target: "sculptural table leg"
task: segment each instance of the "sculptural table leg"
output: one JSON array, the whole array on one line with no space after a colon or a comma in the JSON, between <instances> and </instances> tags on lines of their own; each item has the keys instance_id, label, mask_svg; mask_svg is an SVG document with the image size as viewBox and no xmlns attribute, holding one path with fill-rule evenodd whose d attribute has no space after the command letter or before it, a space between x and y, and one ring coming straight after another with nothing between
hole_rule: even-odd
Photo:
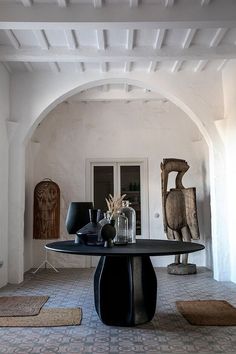
<instances>
[{"instance_id":1,"label":"sculptural table leg","mask_svg":"<svg viewBox=\"0 0 236 354\"><path fill-rule=\"evenodd\" d=\"M133 326L147 322L151 320L155 313L156 304L157 282L155 273L149 256L102 256L97 267L94 278L94 290L95 308L102 322L108 325L129 326Z\"/></svg>"}]
</instances>

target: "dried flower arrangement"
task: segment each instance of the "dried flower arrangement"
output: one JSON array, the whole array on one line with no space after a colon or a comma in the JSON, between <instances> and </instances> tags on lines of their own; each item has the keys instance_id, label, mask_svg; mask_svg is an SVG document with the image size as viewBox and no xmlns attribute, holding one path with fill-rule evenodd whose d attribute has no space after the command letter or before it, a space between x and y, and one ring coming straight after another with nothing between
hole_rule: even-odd
<instances>
[{"instance_id":1,"label":"dried flower arrangement","mask_svg":"<svg viewBox=\"0 0 236 354\"><path fill-rule=\"evenodd\" d=\"M109 193L109 198L105 198L107 204L108 210L111 214L111 219L117 211L122 207L122 202L126 195L127 194L124 194L120 197L115 197L110 194Z\"/></svg>"}]
</instances>

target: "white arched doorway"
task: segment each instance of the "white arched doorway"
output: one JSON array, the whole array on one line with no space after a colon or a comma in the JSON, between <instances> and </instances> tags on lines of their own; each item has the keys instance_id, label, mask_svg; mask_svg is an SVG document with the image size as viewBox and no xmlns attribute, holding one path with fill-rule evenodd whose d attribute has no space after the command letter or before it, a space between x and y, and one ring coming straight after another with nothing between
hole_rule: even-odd
<instances>
[{"instance_id":1,"label":"white arched doorway","mask_svg":"<svg viewBox=\"0 0 236 354\"><path fill-rule=\"evenodd\" d=\"M46 95L54 87L58 89L56 80L44 91L41 107L38 103L33 111L34 115L30 114L26 115L24 122L21 127L20 135L11 147L11 173L10 182L14 186L15 182L12 179L16 173L20 177L17 183L24 184L24 150L26 143L32 134L38 123L58 104L73 94L77 93L85 89L99 85L114 82L119 82L137 85L142 87L161 92L166 97L186 113L195 123L207 142L209 150L211 175L211 194L213 202L217 197L214 181L215 179L214 168L215 162L218 166L222 162L218 152L218 147L215 152L212 142L212 134L217 141L217 135L214 131L214 126L209 120L203 124L202 119L204 118L201 111L207 112L202 109L197 109L198 102L194 101L193 107L191 107L192 100L187 94L187 89L178 92L179 84L169 86L165 81L165 85L161 86L159 80L158 89L156 82L146 77L141 80L135 80L130 74L131 78L108 78L97 80L91 79L87 79L79 85L74 82L72 84L67 82L60 94L57 92L53 94ZM17 282L21 280L23 276L23 247L24 243L23 238L23 223L24 197L22 193L18 193L17 197L19 208L15 209L15 216L17 213L17 219L14 226L18 223L18 231L17 240L18 248L9 246L10 257L14 254L18 261L17 272L14 266L9 267L9 279L13 282ZM217 256L220 251L221 246L219 242L220 237L218 235L221 231L218 227L217 212L218 214L216 203L211 210L212 214L213 245L214 253L214 267L215 277L220 279L224 273L226 274L227 270L219 269L219 260ZM17 166L13 166L14 159L20 156ZM10 220L13 215L12 211L10 211ZM36 98L32 97L32 103ZM200 113L201 119L199 118L198 113ZM10 196L14 199L17 196ZM163 90L158 90L160 86Z\"/></svg>"}]
</instances>

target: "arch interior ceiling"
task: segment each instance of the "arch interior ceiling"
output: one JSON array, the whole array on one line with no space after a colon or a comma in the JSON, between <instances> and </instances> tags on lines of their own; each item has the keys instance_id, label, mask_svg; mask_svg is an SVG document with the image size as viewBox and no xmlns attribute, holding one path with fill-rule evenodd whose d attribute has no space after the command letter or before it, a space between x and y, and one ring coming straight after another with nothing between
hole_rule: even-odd
<instances>
[{"instance_id":1,"label":"arch interior ceiling","mask_svg":"<svg viewBox=\"0 0 236 354\"><path fill-rule=\"evenodd\" d=\"M165 71L174 75L179 72L221 71L227 61L236 57L236 1L232 0L0 0L0 60L10 73L25 72L51 71L57 74L69 72L73 73L92 72L112 72L117 73L136 72L152 73L158 71ZM132 86L124 85L124 91L132 91ZM103 89L107 91L110 87L106 85Z\"/></svg>"}]
</instances>

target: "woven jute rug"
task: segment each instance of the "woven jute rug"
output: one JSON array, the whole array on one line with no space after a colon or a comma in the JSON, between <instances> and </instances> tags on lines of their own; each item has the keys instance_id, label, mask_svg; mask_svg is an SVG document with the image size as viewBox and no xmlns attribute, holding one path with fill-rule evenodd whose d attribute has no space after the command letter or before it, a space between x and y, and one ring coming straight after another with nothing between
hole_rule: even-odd
<instances>
[{"instance_id":1,"label":"woven jute rug","mask_svg":"<svg viewBox=\"0 0 236 354\"><path fill-rule=\"evenodd\" d=\"M31 316L13 317L0 317L0 327L48 327L65 326L69 326L80 325L82 318L82 312L81 308L43 308L38 315Z\"/></svg>"},{"instance_id":2,"label":"woven jute rug","mask_svg":"<svg viewBox=\"0 0 236 354\"><path fill-rule=\"evenodd\" d=\"M206 326L236 326L236 308L226 301L222 300L197 300L195 301L177 301L176 304L178 310L185 318L189 323L193 325Z\"/></svg>"},{"instance_id":3,"label":"woven jute rug","mask_svg":"<svg viewBox=\"0 0 236 354\"><path fill-rule=\"evenodd\" d=\"M0 315L1 317L12 316L30 316L37 315L40 311L42 307L45 303L48 300L49 296L2 296L4 297L0 297Z\"/></svg>"}]
</instances>

